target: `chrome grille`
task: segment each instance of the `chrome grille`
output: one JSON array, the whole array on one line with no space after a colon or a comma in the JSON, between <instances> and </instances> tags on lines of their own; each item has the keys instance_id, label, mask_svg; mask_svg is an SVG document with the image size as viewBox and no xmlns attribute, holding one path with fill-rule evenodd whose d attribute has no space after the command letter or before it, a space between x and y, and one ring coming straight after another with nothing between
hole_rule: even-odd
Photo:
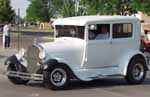
<instances>
[{"instance_id":1,"label":"chrome grille","mask_svg":"<svg viewBox=\"0 0 150 97\"><path fill-rule=\"evenodd\" d=\"M39 52L40 52L39 48L33 45L34 46L29 47L27 53L27 57L28 67L27 68L28 72L33 73L35 73L39 70L40 66L38 65L39 59Z\"/></svg>"}]
</instances>

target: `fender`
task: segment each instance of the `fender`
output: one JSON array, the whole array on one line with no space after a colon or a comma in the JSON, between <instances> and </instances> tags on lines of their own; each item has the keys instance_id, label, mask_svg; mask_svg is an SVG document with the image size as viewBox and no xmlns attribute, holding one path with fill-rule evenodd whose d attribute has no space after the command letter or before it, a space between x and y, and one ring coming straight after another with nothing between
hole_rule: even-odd
<instances>
[{"instance_id":1,"label":"fender","mask_svg":"<svg viewBox=\"0 0 150 97\"><path fill-rule=\"evenodd\" d=\"M68 66L66 62L61 60L61 61L57 59L53 59L55 58L51 59L50 59L40 64L43 64L44 67L43 68L44 70L48 70L52 67L59 64L59 63L63 63L64 64L72 71L71 67L69 65Z\"/></svg>"},{"instance_id":2,"label":"fender","mask_svg":"<svg viewBox=\"0 0 150 97\"><path fill-rule=\"evenodd\" d=\"M120 62L119 67L119 74L126 76L127 72L128 65L129 63L132 59L134 57L137 55L141 55L144 59L146 63L146 65L147 67L147 63L145 55L141 52L139 51L135 51L128 53L125 55L124 54L125 58L124 56Z\"/></svg>"},{"instance_id":3,"label":"fender","mask_svg":"<svg viewBox=\"0 0 150 97\"><path fill-rule=\"evenodd\" d=\"M50 59L44 62L39 63L42 64L43 64L43 69L47 71L47 70L51 70L49 69L58 63L59 62L55 59Z\"/></svg>"},{"instance_id":4,"label":"fender","mask_svg":"<svg viewBox=\"0 0 150 97\"><path fill-rule=\"evenodd\" d=\"M72 68L71 70L71 67L65 63L64 64L64 60L63 62L59 60L55 59L50 59L46 61L43 63L43 69L46 71L50 70L53 66L55 66L59 64L59 65L63 65L67 67L69 70L71 74L71 79L76 79L80 80L76 75L73 70Z\"/></svg>"},{"instance_id":5,"label":"fender","mask_svg":"<svg viewBox=\"0 0 150 97\"><path fill-rule=\"evenodd\" d=\"M68 62L68 61L64 60L63 58L59 58L59 57L52 57L40 64L53 65L54 64L56 65L57 63L64 63L64 64L67 64L67 67L71 68L72 69L73 69L70 65L71 63ZM50 66L50 67L52 67ZM68 64L69 64L69 65Z\"/></svg>"},{"instance_id":6,"label":"fender","mask_svg":"<svg viewBox=\"0 0 150 97\"><path fill-rule=\"evenodd\" d=\"M13 55L9 57L5 60L4 65L9 65L14 64L19 65L20 63L21 62L17 59L16 55Z\"/></svg>"},{"instance_id":7,"label":"fender","mask_svg":"<svg viewBox=\"0 0 150 97\"><path fill-rule=\"evenodd\" d=\"M16 66L17 69L22 72L26 72L26 70L27 70L25 66L21 64L21 62L17 59L16 55L11 55L13 56L8 57L4 63L4 65L7 65Z\"/></svg>"},{"instance_id":8,"label":"fender","mask_svg":"<svg viewBox=\"0 0 150 97\"><path fill-rule=\"evenodd\" d=\"M88 76L84 75L86 73L82 74L80 73L85 71L85 69L81 69L80 67L70 67L73 65L68 64L70 63L66 61L61 58L57 58L59 57L56 58L55 56L55 60L54 58L52 59L50 59L44 62L43 65L43 69L46 70L50 70L52 67L58 65L56 64L63 65L64 65L69 68L69 69L71 73L71 78L73 79L77 79L83 81L90 81L93 79L86 77Z\"/></svg>"}]
</instances>

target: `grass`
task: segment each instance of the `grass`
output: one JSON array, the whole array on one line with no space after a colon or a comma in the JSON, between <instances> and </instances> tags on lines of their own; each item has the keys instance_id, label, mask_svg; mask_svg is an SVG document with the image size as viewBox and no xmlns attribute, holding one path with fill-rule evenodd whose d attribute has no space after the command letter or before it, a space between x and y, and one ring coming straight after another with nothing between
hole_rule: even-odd
<instances>
[{"instance_id":1,"label":"grass","mask_svg":"<svg viewBox=\"0 0 150 97\"><path fill-rule=\"evenodd\" d=\"M41 32L46 33L53 32L53 29L49 28L45 29L40 29L36 27L20 27L19 31L21 31L19 33L20 37L23 33L30 32ZM45 40L49 40L53 41L54 40L54 36L42 36L44 37L40 37ZM13 33L18 31L17 27L14 27L12 33L11 34L16 37L18 36L18 33ZM2 32L0 32L0 35L2 35Z\"/></svg>"},{"instance_id":2,"label":"grass","mask_svg":"<svg viewBox=\"0 0 150 97\"><path fill-rule=\"evenodd\" d=\"M53 29L51 28L40 29L37 27L20 27L19 30L24 32L53 32ZM15 26L15 28L13 28L13 31L18 31L18 30Z\"/></svg>"},{"instance_id":3,"label":"grass","mask_svg":"<svg viewBox=\"0 0 150 97\"><path fill-rule=\"evenodd\" d=\"M10 33L14 36L18 36L18 33L11 32L13 33ZM20 31L19 34L20 35L21 35Z\"/></svg>"},{"instance_id":4,"label":"grass","mask_svg":"<svg viewBox=\"0 0 150 97\"><path fill-rule=\"evenodd\" d=\"M53 41L54 39L54 37L52 36L44 36L46 37L42 37L42 39L47 40Z\"/></svg>"},{"instance_id":5,"label":"grass","mask_svg":"<svg viewBox=\"0 0 150 97\"><path fill-rule=\"evenodd\" d=\"M48 40L53 41L54 40L54 36L42 36L44 37L40 37L44 40ZM12 33L13 36L18 37L18 34L19 33ZM20 36L24 33L26 32L22 32L20 33L19 34Z\"/></svg>"}]
</instances>

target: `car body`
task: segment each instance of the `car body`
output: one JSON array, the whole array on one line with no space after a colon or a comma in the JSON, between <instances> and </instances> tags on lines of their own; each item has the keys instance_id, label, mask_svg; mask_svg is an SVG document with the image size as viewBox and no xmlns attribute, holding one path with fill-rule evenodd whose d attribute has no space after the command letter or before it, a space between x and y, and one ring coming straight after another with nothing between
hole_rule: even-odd
<instances>
[{"instance_id":1,"label":"car body","mask_svg":"<svg viewBox=\"0 0 150 97\"><path fill-rule=\"evenodd\" d=\"M53 42L41 43L35 43L28 49L26 53L26 58L23 50L14 56L18 62L18 64L22 64L22 66L27 70L22 70L25 72L14 70L13 72L8 70L7 73L8 76L18 77L17 74L18 74L20 78L24 78L36 80L40 79L44 81L51 89L61 89L65 87L68 80L72 78L79 79L83 81L89 81L101 78L112 76L125 76L125 77L129 83L136 84L141 83L145 79L146 71L148 69L146 57L142 51L140 51L140 35L141 31L140 26L140 22L137 18L130 16L81 16L77 17L73 17L58 19L53 23L54 29L54 36L55 38ZM8 65L11 63L15 64L11 57L4 62ZM132 75L132 70L134 73L134 68L136 72L136 78L134 79ZM99 34L104 36L96 38ZM59 84L55 83L59 80L57 79L61 80ZM107 38L103 35L107 33ZM50 80L54 78L56 80ZM105 30L106 32L101 33Z\"/></svg>"}]
</instances>

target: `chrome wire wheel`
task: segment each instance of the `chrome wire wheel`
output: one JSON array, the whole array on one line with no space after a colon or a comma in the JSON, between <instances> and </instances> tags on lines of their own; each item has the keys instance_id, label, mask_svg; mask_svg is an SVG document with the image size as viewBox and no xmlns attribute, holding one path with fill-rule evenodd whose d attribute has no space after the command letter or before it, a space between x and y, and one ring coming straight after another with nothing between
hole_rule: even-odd
<instances>
[{"instance_id":1,"label":"chrome wire wheel","mask_svg":"<svg viewBox=\"0 0 150 97\"><path fill-rule=\"evenodd\" d=\"M140 63L139 63L135 64L135 66L133 68L133 72L132 73L133 77L135 80L139 80L142 79L143 75L144 77L144 68L142 64Z\"/></svg>"},{"instance_id":2,"label":"chrome wire wheel","mask_svg":"<svg viewBox=\"0 0 150 97\"><path fill-rule=\"evenodd\" d=\"M125 78L128 84L133 84L131 85L136 84L141 84L145 79L147 71L146 62L142 57L135 57L129 64L127 70L127 76L126 74Z\"/></svg>"},{"instance_id":3,"label":"chrome wire wheel","mask_svg":"<svg viewBox=\"0 0 150 97\"><path fill-rule=\"evenodd\" d=\"M67 79L67 74L65 70L61 68L56 68L51 72L50 76L50 80L52 84L58 87L62 86L66 83Z\"/></svg>"}]
</instances>

